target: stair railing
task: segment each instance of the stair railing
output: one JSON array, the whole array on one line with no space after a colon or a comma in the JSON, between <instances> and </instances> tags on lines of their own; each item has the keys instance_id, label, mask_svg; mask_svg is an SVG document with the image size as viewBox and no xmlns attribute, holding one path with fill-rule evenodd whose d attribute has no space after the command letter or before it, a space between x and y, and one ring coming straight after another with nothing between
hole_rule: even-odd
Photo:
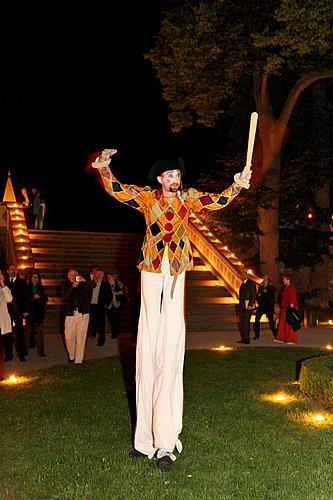
<instances>
[{"instance_id":1,"label":"stair railing","mask_svg":"<svg viewBox=\"0 0 333 500\"><path fill-rule=\"evenodd\" d=\"M252 277L255 282L261 283L261 279L253 273L252 269L246 269L244 264L239 260L231 250L212 234L202 221L193 214L189 220L188 230L189 238L200 254L201 258L212 268L212 273L222 280L225 286L236 302L239 289L242 282L241 271L246 270Z\"/></svg>"},{"instance_id":2,"label":"stair railing","mask_svg":"<svg viewBox=\"0 0 333 500\"><path fill-rule=\"evenodd\" d=\"M15 202L6 202L6 205L9 211L9 224L8 229L10 233L10 236L13 247L13 255L15 255L16 264L19 272L25 272L34 268L34 259L32 251L30 239L25 217L23 205L22 203Z\"/></svg>"}]
</instances>

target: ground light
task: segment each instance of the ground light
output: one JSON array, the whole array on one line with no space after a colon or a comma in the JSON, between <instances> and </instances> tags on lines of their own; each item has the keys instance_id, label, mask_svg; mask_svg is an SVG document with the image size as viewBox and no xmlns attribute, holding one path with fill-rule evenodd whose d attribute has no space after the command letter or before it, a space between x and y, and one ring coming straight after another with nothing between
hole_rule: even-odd
<instances>
[{"instance_id":1,"label":"ground light","mask_svg":"<svg viewBox=\"0 0 333 500\"><path fill-rule=\"evenodd\" d=\"M325 412L308 412L303 414L299 414L297 420L299 420L299 418L302 423L309 425L320 428L331 427L333 424L333 415L329 413Z\"/></svg>"},{"instance_id":2,"label":"ground light","mask_svg":"<svg viewBox=\"0 0 333 500\"><path fill-rule=\"evenodd\" d=\"M231 347L229 347L221 345L222 346L216 347L212 347L211 350L216 351L230 351L234 349Z\"/></svg>"},{"instance_id":3,"label":"ground light","mask_svg":"<svg viewBox=\"0 0 333 500\"><path fill-rule=\"evenodd\" d=\"M25 384L30 382L34 379L27 377L21 376L17 376L13 374L6 379L1 382L2 385L16 385Z\"/></svg>"},{"instance_id":4,"label":"ground light","mask_svg":"<svg viewBox=\"0 0 333 500\"><path fill-rule=\"evenodd\" d=\"M296 397L282 391L280 391L280 392L272 394L267 394L262 396L262 399L265 401L271 402L279 404L288 404L298 399Z\"/></svg>"}]
</instances>

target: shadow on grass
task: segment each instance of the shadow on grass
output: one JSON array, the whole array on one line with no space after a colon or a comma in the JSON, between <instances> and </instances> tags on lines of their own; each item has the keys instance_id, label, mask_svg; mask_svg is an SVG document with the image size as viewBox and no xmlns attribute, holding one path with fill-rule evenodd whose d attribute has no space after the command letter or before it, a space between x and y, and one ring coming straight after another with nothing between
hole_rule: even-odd
<instances>
[{"instance_id":1,"label":"shadow on grass","mask_svg":"<svg viewBox=\"0 0 333 500\"><path fill-rule=\"evenodd\" d=\"M135 381L135 373L136 351L135 345L132 341L131 335L127 334L120 334L118 339L119 345L119 353L122 370L122 374L126 390L126 394L130 413L131 420L132 434L132 441L134 440L134 436L136 419L136 404Z\"/></svg>"}]
</instances>

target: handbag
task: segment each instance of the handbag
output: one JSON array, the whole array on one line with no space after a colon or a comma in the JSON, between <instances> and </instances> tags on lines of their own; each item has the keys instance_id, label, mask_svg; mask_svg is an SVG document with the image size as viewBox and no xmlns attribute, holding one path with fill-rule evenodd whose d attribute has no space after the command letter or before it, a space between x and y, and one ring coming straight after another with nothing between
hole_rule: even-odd
<instances>
[{"instance_id":1,"label":"handbag","mask_svg":"<svg viewBox=\"0 0 333 500\"><path fill-rule=\"evenodd\" d=\"M293 307L288 306L286 309L286 323L290 325L295 333L297 331L301 328L302 317L300 311Z\"/></svg>"}]
</instances>

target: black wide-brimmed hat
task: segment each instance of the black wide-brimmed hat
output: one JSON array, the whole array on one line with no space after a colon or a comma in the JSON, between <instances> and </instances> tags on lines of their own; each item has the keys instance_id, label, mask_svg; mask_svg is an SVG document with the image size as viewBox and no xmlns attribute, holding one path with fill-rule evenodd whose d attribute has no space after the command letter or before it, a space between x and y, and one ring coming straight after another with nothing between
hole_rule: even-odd
<instances>
[{"instance_id":1,"label":"black wide-brimmed hat","mask_svg":"<svg viewBox=\"0 0 333 500\"><path fill-rule=\"evenodd\" d=\"M161 175L164 172L172 170L179 170L182 176L185 174L185 168L183 158L179 157L177 162L172 160L164 159L157 160L153 165L150 170L148 176L148 181L156 181L157 177Z\"/></svg>"}]
</instances>

